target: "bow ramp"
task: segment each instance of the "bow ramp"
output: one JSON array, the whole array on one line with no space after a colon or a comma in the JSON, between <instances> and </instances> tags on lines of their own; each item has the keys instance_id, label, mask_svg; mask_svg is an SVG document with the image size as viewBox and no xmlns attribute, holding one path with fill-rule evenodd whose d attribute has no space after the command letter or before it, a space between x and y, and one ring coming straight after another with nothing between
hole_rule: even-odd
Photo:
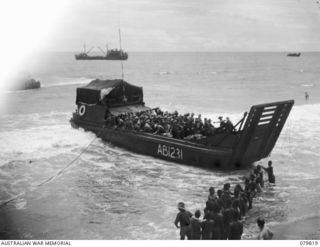
<instances>
[{"instance_id":1,"label":"bow ramp","mask_svg":"<svg viewBox=\"0 0 320 247\"><path fill-rule=\"evenodd\" d=\"M290 100L286 101L276 102L252 106L242 130L235 148L231 162L237 166L242 164L251 163L266 157L269 155L274 147L283 127L292 108L295 100Z\"/></svg>"}]
</instances>

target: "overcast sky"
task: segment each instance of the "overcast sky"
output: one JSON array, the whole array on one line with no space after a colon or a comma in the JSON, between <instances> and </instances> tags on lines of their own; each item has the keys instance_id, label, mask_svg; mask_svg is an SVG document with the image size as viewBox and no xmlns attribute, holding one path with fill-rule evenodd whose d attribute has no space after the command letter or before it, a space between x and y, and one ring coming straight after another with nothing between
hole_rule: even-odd
<instances>
[{"instance_id":1,"label":"overcast sky","mask_svg":"<svg viewBox=\"0 0 320 247\"><path fill-rule=\"evenodd\" d=\"M111 47L118 46L118 27L121 27L123 48L130 51L286 51L291 50L295 51L320 50L320 6L316 0L200 0L196 1L186 0L71 0L60 20L53 39L46 48L51 50L72 51L81 49L84 42L90 45L101 46L108 42Z\"/></svg>"},{"instance_id":2,"label":"overcast sky","mask_svg":"<svg viewBox=\"0 0 320 247\"><path fill-rule=\"evenodd\" d=\"M1 6L0 12L3 37L7 37L6 47L23 47L32 46L37 50L62 51L80 51L84 42L88 46L103 46L108 42L110 48L119 47L118 34L118 28L121 28L123 49L130 51L320 51L320 4L315 0L170 0L38 0L1 0L1 4L6 2L7 10ZM48 38L40 40L42 34ZM14 31L16 36L11 36Z\"/></svg>"}]
</instances>

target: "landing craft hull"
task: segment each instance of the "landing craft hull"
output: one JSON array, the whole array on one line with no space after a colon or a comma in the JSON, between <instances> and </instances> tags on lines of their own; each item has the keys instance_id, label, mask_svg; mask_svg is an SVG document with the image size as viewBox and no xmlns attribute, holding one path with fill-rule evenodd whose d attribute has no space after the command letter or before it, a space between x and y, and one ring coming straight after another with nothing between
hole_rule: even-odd
<instances>
[{"instance_id":1,"label":"landing craft hull","mask_svg":"<svg viewBox=\"0 0 320 247\"><path fill-rule=\"evenodd\" d=\"M117 129L109 127L103 127L103 123L99 123L90 121L77 113L74 113L71 122L74 127L81 127L96 134L105 141L110 142L117 146L122 147L137 153L151 156L165 160L177 163L207 168L229 170L240 169L247 167L254 162L266 157L270 154L278 138L294 102L292 101L278 102L253 106L247 116L245 124L237 132L216 134L211 137L208 137L205 143L196 143L189 141L141 132ZM90 117L90 111L95 112L94 106L87 108L86 112Z\"/></svg>"},{"instance_id":2,"label":"landing craft hull","mask_svg":"<svg viewBox=\"0 0 320 247\"><path fill-rule=\"evenodd\" d=\"M233 150L229 148L206 148L205 145L198 145L191 142L145 133L109 128L103 128L96 126L86 124L77 120L74 116L72 120L75 126L83 127L85 130L94 132L103 140L137 153L152 156L161 159L177 163L203 167L210 168L215 167L224 169L228 169L228 164Z\"/></svg>"}]
</instances>

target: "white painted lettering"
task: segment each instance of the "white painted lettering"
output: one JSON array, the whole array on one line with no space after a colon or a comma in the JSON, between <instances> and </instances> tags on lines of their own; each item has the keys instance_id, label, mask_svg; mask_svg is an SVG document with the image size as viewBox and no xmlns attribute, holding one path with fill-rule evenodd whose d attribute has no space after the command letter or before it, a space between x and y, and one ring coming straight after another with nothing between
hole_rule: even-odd
<instances>
[{"instance_id":1,"label":"white painted lettering","mask_svg":"<svg viewBox=\"0 0 320 247\"><path fill-rule=\"evenodd\" d=\"M170 146L161 144L158 144L157 153L157 154L162 156L171 158L172 159L181 159L181 161L183 157L182 154L182 149L177 147Z\"/></svg>"},{"instance_id":2,"label":"white painted lettering","mask_svg":"<svg viewBox=\"0 0 320 247\"><path fill-rule=\"evenodd\" d=\"M160 143L158 146L158 149L157 154L161 154L162 156L162 148Z\"/></svg>"},{"instance_id":3,"label":"white painted lettering","mask_svg":"<svg viewBox=\"0 0 320 247\"><path fill-rule=\"evenodd\" d=\"M178 148L176 148L176 155L177 159L180 159L180 149Z\"/></svg>"},{"instance_id":4,"label":"white painted lettering","mask_svg":"<svg viewBox=\"0 0 320 247\"><path fill-rule=\"evenodd\" d=\"M170 154L170 157L174 159L176 158L175 155L175 148L174 147L170 147L170 152L171 150Z\"/></svg>"},{"instance_id":5,"label":"white painted lettering","mask_svg":"<svg viewBox=\"0 0 320 247\"><path fill-rule=\"evenodd\" d=\"M167 147L166 145L163 145L163 154L164 156L168 156L168 152Z\"/></svg>"}]
</instances>

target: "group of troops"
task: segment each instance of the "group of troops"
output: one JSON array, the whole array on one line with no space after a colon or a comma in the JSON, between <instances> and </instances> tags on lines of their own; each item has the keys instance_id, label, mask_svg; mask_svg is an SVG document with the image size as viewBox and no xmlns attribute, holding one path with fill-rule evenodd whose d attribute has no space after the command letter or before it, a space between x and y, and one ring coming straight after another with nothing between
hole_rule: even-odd
<instances>
[{"instance_id":1,"label":"group of troops","mask_svg":"<svg viewBox=\"0 0 320 247\"><path fill-rule=\"evenodd\" d=\"M129 130L141 131L181 139L190 139L190 137L198 136L211 136L215 133L222 133L234 131L234 127L228 116L225 121L220 115L219 119L219 127L216 128L211 120L206 118L202 119L201 115L195 116L194 113L180 114L176 111L171 113L167 111L163 111L158 108L137 112L128 112L120 114L117 116L108 113L105 121L106 126Z\"/></svg>"},{"instance_id":2,"label":"group of troops","mask_svg":"<svg viewBox=\"0 0 320 247\"><path fill-rule=\"evenodd\" d=\"M211 239L218 240L240 240L243 233L243 218L252 207L253 198L257 195L256 194L261 192L264 186L263 171L264 169L268 175L268 182L274 184L275 182L275 177L273 172L272 161L268 161L268 168L259 165L252 170L247 178L245 178L244 187L237 183L232 191L229 183L224 184L223 188L215 193L215 188L210 186L208 198L205 206L203 220L200 219L201 215L201 210L196 210L193 216L190 212L185 209L185 205L182 201L178 205L179 212L176 217L174 223L177 228L180 228L180 239L182 240L186 238L194 240L207 240ZM260 218L257 221L260 231L258 239L271 239L273 235L270 229L264 226L264 219Z\"/></svg>"}]
</instances>

